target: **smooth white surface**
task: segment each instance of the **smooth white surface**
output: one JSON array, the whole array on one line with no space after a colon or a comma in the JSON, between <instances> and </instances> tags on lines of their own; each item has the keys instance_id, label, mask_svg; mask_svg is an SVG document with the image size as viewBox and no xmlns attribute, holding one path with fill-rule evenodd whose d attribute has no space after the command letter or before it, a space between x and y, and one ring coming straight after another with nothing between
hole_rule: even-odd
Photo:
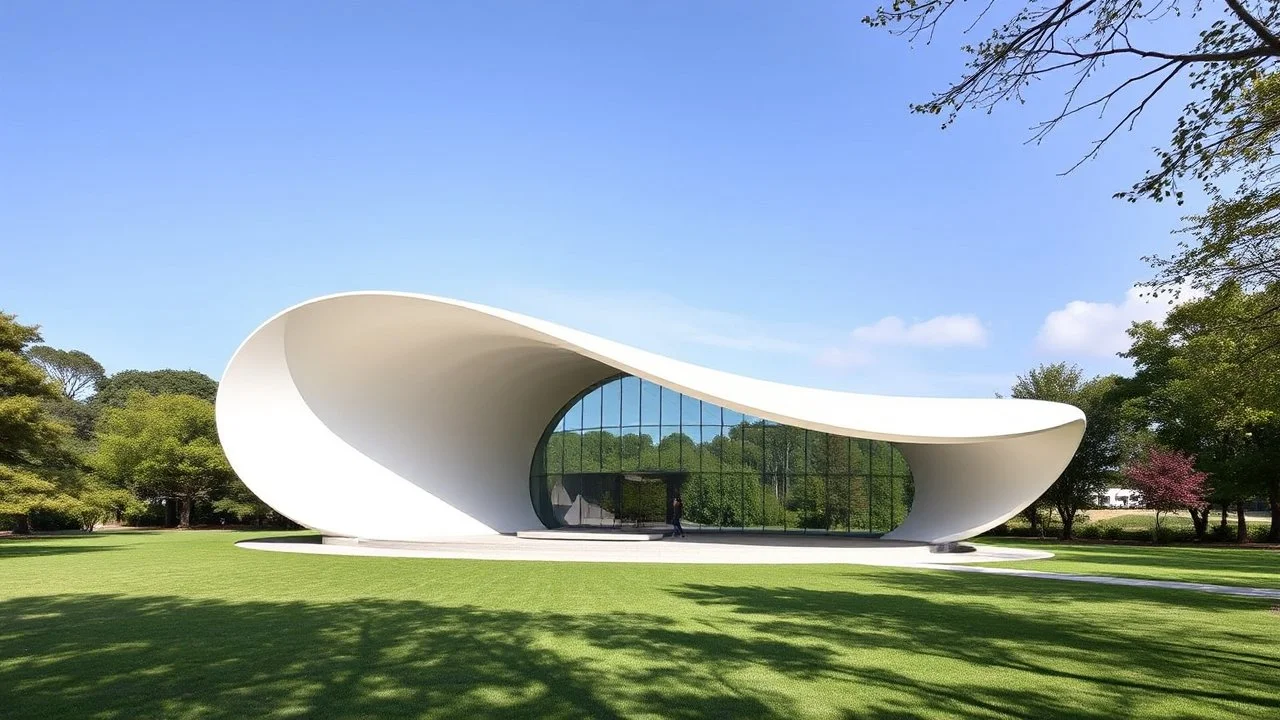
<instances>
[{"instance_id":1,"label":"smooth white surface","mask_svg":"<svg viewBox=\"0 0 1280 720\"><path fill-rule=\"evenodd\" d=\"M268 504L299 523L330 535L406 541L540 528L529 495L528 477L535 445L558 409L586 386L623 371L702 400L776 422L836 434L896 442L910 465L916 486L912 512L887 538L942 543L971 537L1006 520L1046 489L1068 463L1084 430L1084 415L1073 406L1032 400L889 397L804 388L739 376L685 363L515 313L449 299L393 292L359 292L324 297L295 306L267 321L240 346L227 367L218 392L217 419L224 450L243 481Z\"/></svg>"}]
</instances>

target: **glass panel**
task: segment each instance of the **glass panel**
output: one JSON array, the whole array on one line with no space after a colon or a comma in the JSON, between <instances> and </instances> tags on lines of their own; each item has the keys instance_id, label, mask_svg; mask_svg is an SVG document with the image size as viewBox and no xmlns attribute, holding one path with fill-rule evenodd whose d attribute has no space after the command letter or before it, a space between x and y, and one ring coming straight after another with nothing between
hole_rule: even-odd
<instances>
[{"instance_id":1,"label":"glass panel","mask_svg":"<svg viewBox=\"0 0 1280 720\"><path fill-rule=\"evenodd\" d=\"M679 426L663 426L662 431L663 435L659 447L659 468L666 470L680 470L684 465L684 459L686 455L691 455L694 451L687 435L681 433Z\"/></svg>"},{"instance_id":2,"label":"glass panel","mask_svg":"<svg viewBox=\"0 0 1280 720\"><path fill-rule=\"evenodd\" d=\"M640 469L641 447L642 442L639 427L631 426L622 428L621 447L621 467L623 471Z\"/></svg>"},{"instance_id":3,"label":"glass panel","mask_svg":"<svg viewBox=\"0 0 1280 720\"><path fill-rule=\"evenodd\" d=\"M681 409L680 404L681 394L668 388L661 387L661 402L659 422L663 425L677 425L681 423Z\"/></svg>"},{"instance_id":4,"label":"glass panel","mask_svg":"<svg viewBox=\"0 0 1280 720\"><path fill-rule=\"evenodd\" d=\"M703 401L701 405L702 424L705 426L710 425L720 426L722 422L722 410L719 406Z\"/></svg>"},{"instance_id":5,"label":"glass panel","mask_svg":"<svg viewBox=\"0 0 1280 720\"><path fill-rule=\"evenodd\" d=\"M641 430L640 444L641 452L639 468L643 470L656 470L660 468L660 463L658 453L658 439L660 435L660 426L643 426Z\"/></svg>"},{"instance_id":6,"label":"glass panel","mask_svg":"<svg viewBox=\"0 0 1280 720\"><path fill-rule=\"evenodd\" d=\"M622 408L621 425L625 426L640 425L639 415L640 409L640 379L631 376L621 379L621 402Z\"/></svg>"},{"instance_id":7,"label":"glass panel","mask_svg":"<svg viewBox=\"0 0 1280 720\"><path fill-rule=\"evenodd\" d=\"M613 527L619 525L620 502L617 476L606 476L601 478L599 506L601 510L601 516L600 525L604 527Z\"/></svg>"},{"instance_id":8,"label":"glass panel","mask_svg":"<svg viewBox=\"0 0 1280 720\"><path fill-rule=\"evenodd\" d=\"M701 424L701 404L699 400L691 397L682 395L680 400L681 418L682 424L686 426L693 426Z\"/></svg>"},{"instance_id":9,"label":"glass panel","mask_svg":"<svg viewBox=\"0 0 1280 720\"><path fill-rule=\"evenodd\" d=\"M601 388L602 394L603 426L617 428L622 426L622 380L618 379L610 382Z\"/></svg>"},{"instance_id":10,"label":"glass panel","mask_svg":"<svg viewBox=\"0 0 1280 720\"><path fill-rule=\"evenodd\" d=\"M562 439L563 433L559 432L555 432L549 436L545 452L546 460L546 468L549 473L557 473L563 471L563 444Z\"/></svg>"},{"instance_id":11,"label":"glass panel","mask_svg":"<svg viewBox=\"0 0 1280 720\"><path fill-rule=\"evenodd\" d=\"M601 416L601 410L602 388L597 388L582 399L581 403L582 409L581 418L581 427L585 429L592 429L602 427Z\"/></svg>"},{"instance_id":12,"label":"glass panel","mask_svg":"<svg viewBox=\"0 0 1280 720\"><path fill-rule=\"evenodd\" d=\"M639 401L640 405L640 424L645 425L660 425L661 397L661 387L651 382L643 381L641 385L641 389Z\"/></svg>"},{"instance_id":13,"label":"glass panel","mask_svg":"<svg viewBox=\"0 0 1280 720\"><path fill-rule=\"evenodd\" d=\"M702 429L700 425L684 426L684 435L688 438L684 453L682 469L687 470L699 470L699 458L700 448L702 441Z\"/></svg>"},{"instance_id":14,"label":"glass panel","mask_svg":"<svg viewBox=\"0 0 1280 720\"><path fill-rule=\"evenodd\" d=\"M869 515L868 500L868 487L866 475L854 475L849 478L850 488L849 498L850 508L850 527L853 532L869 532L870 528L868 524Z\"/></svg>"},{"instance_id":15,"label":"glass panel","mask_svg":"<svg viewBox=\"0 0 1280 720\"><path fill-rule=\"evenodd\" d=\"M742 506L741 501L742 495L741 474L731 471L722 473L720 478L721 498L722 509L721 514L721 526L725 529L742 529Z\"/></svg>"},{"instance_id":16,"label":"glass panel","mask_svg":"<svg viewBox=\"0 0 1280 720\"><path fill-rule=\"evenodd\" d=\"M563 457L562 472L568 473L581 472L581 435L576 431L569 431L560 434L562 445L562 453Z\"/></svg>"},{"instance_id":17,"label":"glass panel","mask_svg":"<svg viewBox=\"0 0 1280 720\"><path fill-rule=\"evenodd\" d=\"M562 427L565 430L576 430L582 428L582 416L583 406L581 400L567 411L564 417Z\"/></svg>"},{"instance_id":18,"label":"glass panel","mask_svg":"<svg viewBox=\"0 0 1280 720\"><path fill-rule=\"evenodd\" d=\"M715 510L711 501L714 495L712 490L717 477L704 473L691 473L686 480L682 490L685 507L685 512L684 524L687 529L691 527L704 528L718 525L715 514Z\"/></svg>"},{"instance_id":19,"label":"glass panel","mask_svg":"<svg viewBox=\"0 0 1280 720\"><path fill-rule=\"evenodd\" d=\"M706 445L702 467L704 471L714 470L718 472L724 469L733 452L732 442L722 427L715 427L710 429L714 433ZM704 434L709 429L704 427Z\"/></svg>"},{"instance_id":20,"label":"glass panel","mask_svg":"<svg viewBox=\"0 0 1280 720\"><path fill-rule=\"evenodd\" d=\"M828 436L829 445L828 454L828 463L829 473L845 475L851 472L850 460L852 452L852 438L836 436Z\"/></svg>"},{"instance_id":21,"label":"glass panel","mask_svg":"<svg viewBox=\"0 0 1280 720\"><path fill-rule=\"evenodd\" d=\"M581 441L581 449L582 457L581 462L582 472L600 472L602 468L602 433L598 430L588 430L582 432Z\"/></svg>"},{"instance_id":22,"label":"glass panel","mask_svg":"<svg viewBox=\"0 0 1280 720\"><path fill-rule=\"evenodd\" d=\"M827 448L827 434L815 431L811 431L806 434L807 447L806 452L807 471L811 474L825 474L827 470L826 452Z\"/></svg>"},{"instance_id":23,"label":"glass panel","mask_svg":"<svg viewBox=\"0 0 1280 720\"><path fill-rule=\"evenodd\" d=\"M620 451L620 433L616 430L611 429L602 431L600 435L603 452L603 459L601 465L601 470L607 472L616 472L622 470Z\"/></svg>"}]
</instances>

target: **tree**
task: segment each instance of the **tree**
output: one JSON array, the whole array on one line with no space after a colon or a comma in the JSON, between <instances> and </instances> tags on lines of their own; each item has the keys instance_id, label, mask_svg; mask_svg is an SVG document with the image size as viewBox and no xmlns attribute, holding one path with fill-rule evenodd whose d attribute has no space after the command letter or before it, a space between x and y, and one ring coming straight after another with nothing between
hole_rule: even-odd
<instances>
[{"instance_id":1,"label":"tree","mask_svg":"<svg viewBox=\"0 0 1280 720\"><path fill-rule=\"evenodd\" d=\"M59 491L52 475L68 461L61 445L68 429L48 416L44 403L57 395L57 391L39 368L29 361L23 351L28 345L40 341L38 327L17 324L15 316L0 312L0 516L13 516L18 532L29 532L28 514L50 500Z\"/></svg>"},{"instance_id":2,"label":"tree","mask_svg":"<svg viewBox=\"0 0 1280 720\"><path fill-rule=\"evenodd\" d=\"M1208 293L1224 283L1233 283L1247 290L1257 290L1280 281L1280 174L1280 166L1276 162L1275 142L1280 136L1280 73L1271 72L1254 80L1242 93L1239 114L1229 122L1232 130L1194 172L1204 181L1211 202L1204 211L1187 217L1187 224L1180 232L1192 239L1179 241L1177 250L1169 256L1149 256L1145 258L1157 272L1155 279L1144 283L1156 295L1166 292L1178 297L1187 286ZM1221 176L1237 177L1235 189L1223 189L1212 179ZM1271 317L1280 307L1270 307L1260 317Z\"/></svg>"},{"instance_id":3,"label":"tree","mask_svg":"<svg viewBox=\"0 0 1280 720\"><path fill-rule=\"evenodd\" d=\"M115 373L99 382L92 403L104 407L123 407L128 400L131 393L138 390L154 395L167 394L189 395L211 402L215 401L217 390L217 382L208 376L195 370L181 370L164 369L151 371L126 370Z\"/></svg>"},{"instance_id":4,"label":"tree","mask_svg":"<svg viewBox=\"0 0 1280 720\"><path fill-rule=\"evenodd\" d=\"M962 3L955 0L897 0L864 18L864 23L910 38L932 40L938 30L954 19L958 28L990 33L981 41L961 46L969 58L960 79L925 102L912 105L913 112L945 116L944 128L966 110L990 111L1007 101L1026 103L1028 87L1057 80L1065 95L1033 129L1032 140L1040 140L1065 121L1083 113L1111 114L1103 133L1087 150L1077 165L1093 157L1120 132L1131 128L1157 97L1181 79L1193 96L1173 123L1169 142L1156 149L1157 163L1120 196L1132 201L1144 198L1182 202L1181 180L1200 182L1213 200L1208 212L1188 218L1194 239L1169 258L1149 257L1157 273L1150 285L1154 292L1177 292L1187 282L1208 290L1229 279L1248 289L1280 279L1280 191L1276 184L1275 140L1280 136L1280 3L1276 0L1060 0ZM1215 184L1221 176L1239 180L1235 191L1225 192ZM1200 31L1185 42L1187 25Z\"/></svg>"},{"instance_id":5,"label":"tree","mask_svg":"<svg viewBox=\"0 0 1280 720\"><path fill-rule=\"evenodd\" d=\"M95 416L107 407L123 407L133 391L142 391L152 395L169 394L191 395L214 403L217 391L217 382L205 374L192 370L181 370L163 369L154 371L128 370L115 373L98 384L97 392L91 399L89 405ZM165 526L173 526L179 524L176 498L165 499Z\"/></svg>"},{"instance_id":6,"label":"tree","mask_svg":"<svg viewBox=\"0 0 1280 720\"><path fill-rule=\"evenodd\" d=\"M143 506L129 490L109 484L92 475L78 472L69 480L65 491L44 502L43 509L50 510L76 520L82 530L90 533L100 524L113 517L132 511L140 512Z\"/></svg>"},{"instance_id":7,"label":"tree","mask_svg":"<svg viewBox=\"0 0 1280 720\"><path fill-rule=\"evenodd\" d=\"M1069 540L1073 535L1074 520L1080 511L1090 507L1115 474L1120 455L1120 399L1117 393L1117 377L1101 376L1085 380L1080 367L1060 362L1035 368L1024 376L1018 376L1012 390L1013 397L1063 402L1077 406L1086 414L1087 426L1079 448L1062 474L1031 507L1034 514L1038 505L1049 504L1057 511L1062 523L1062 537Z\"/></svg>"},{"instance_id":8,"label":"tree","mask_svg":"<svg viewBox=\"0 0 1280 720\"><path fill-rule=\"evenodd\" d=\"M73 400L79 400L105 378L105 372L103 366L85 352L77 350L62 350L44 345L37 345L27 350L27 356L61 387L63 395Z\"/></svg>"},{"instance_id":9,"label":"tree","mask_svg":"<svg viewBox=\"0 0 1280 720\"><path fill-rule=\"evenodd\" d=\"M1184 509L1206 507L1206 489L1207 474L1195 468L1195 457L1179 451L1152 447L1145 459L1125 468L1124 474L1131 488L1140 492L1145 507L1156 511L1153 539L1159 541L1161 514Z\"/></svg>"},{"instance_id":10,"label":"tree","mask_svg":"<svg viewBox=\"0 0 1280 720\"><path fill-rule=\"evenodd\" d=\"M17 324L14 316L0 313L0 515L14 516L17 532L29 532L28 513L38 508L57 492L57 486L49 475L64 461L60 446L67 429L52 420L45 411L44 402L56 396L56 391L47 381L42 371L27 360L22 353L24 346L40 340L37 327Z\"/></svg>"},{"instance_id":11,"label":"tree","mask_svg":"<svg viewBox=\"0 0 1280 720\"><path fill-rule=\"evenodd\" d=\"M85 448L92 441L99 408L90 403L69 398L57 392L54 397L47 398L44 402L45 409L51 418L68 427L72 434L72 438L81 449Z\"/></svg>"},{"instance_id":12,"label":"tree","mask_svg":"<svg viewBox=\"0 0 1280 720\"><path fill-rule=\"evenodd\" d=\"M173 498L180 503L179 527L190 527L191 513L194 504L226 486L233 474L218 442L212 402L188 395L150 395L142 391L134 391L122 408L108 408L100 419L98 434L99 446L90 463L99 477L119 486L131 488L141 498Z\"/></svg>"},{"instance_id":13,"label":"tree","mask_svg":"<svg viewBox=\"0 0 1280 720\"><path fill-rule=\"evenodd\" d=\"M241 521L251 520L255 525L261 525L264 520L272 519L276 515L274 510L262 501L236 477L227 487L222 497L214 501L213 506L215 511L229 515Z\"/></svg>"},{"instance_id":14,"label":"tree","mask_svg":"<svg viewBox=\"0 0 1280 720\"><path fill-rule=\"evenodd\" d=\"M1196 456L1200 467L1215 476L1213 502L1237 505L1237 535L1242 540L1247 536L1242 502L1255 495L1268 495L1272 509L1272 531L1280 540L1280 474L1273 471L1280 453L1280 342L1260 331L1252 321L1261 312L1280 301L1280 284L1258 292L1247 292L1229 281L1207 297L1177 306L1160 325L1150 322L1135 325L1130 331L1134 343L1124 356L1134 360L1135 378L1125 383L1135 424L1154 429L1155 438L1161 445ZM1208 526L1208 508L1192 511L1198 535Z\"/></svg>"}]
</instances>

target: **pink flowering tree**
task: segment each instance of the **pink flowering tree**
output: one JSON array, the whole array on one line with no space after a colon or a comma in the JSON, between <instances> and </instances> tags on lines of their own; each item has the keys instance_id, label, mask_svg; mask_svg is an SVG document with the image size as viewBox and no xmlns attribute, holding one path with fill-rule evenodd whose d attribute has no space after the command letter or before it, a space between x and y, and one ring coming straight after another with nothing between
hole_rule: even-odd
<instances>
[{"instance_id":1,"label":"pink flowering tree","mask_svg":"<svg viewBox=\"0 0 1280 720\"><path fill-rule=\"evenodd\" d=\"M1158 539L1162 514L1183 509L1199 509L1205 505L1208 491L1207 474L1195 468L1195 456L1179 451L1153 447L1143 459L1125 468L1124 474L1131 488L1140 492L1145 506L1156 511L1153 538Z\"/></svg>"}]
</instances>

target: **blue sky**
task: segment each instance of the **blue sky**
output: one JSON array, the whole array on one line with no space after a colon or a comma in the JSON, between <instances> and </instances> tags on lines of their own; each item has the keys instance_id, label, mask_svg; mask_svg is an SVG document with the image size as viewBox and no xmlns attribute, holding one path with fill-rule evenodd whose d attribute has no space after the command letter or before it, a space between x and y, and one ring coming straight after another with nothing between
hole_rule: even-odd
<instances>
[{"instance_id":1,"label":"blue sky","mask_svg":"<svg viewBox=\"0 0 1280 720\"><path fill-rule=\"evenodd\" d=\"M0 308L42 325L48 344L89 351L110 369L191 367L217 377L240 340L268 315L314 295L356 289L395 289L459 297L536 315L698 363L772 379L843 389L910 394L989 395L1036 363L1068 358L1097 373L1126 368L1113 354L1127 320L1161 314L1129 296L1131 284L1149 275L1141 255L1169 250L1180 209L1112 200L1151 162L1150 147L1165 139L1171 115L1154 115L1075 173L1059 176L1107 126L1085 117L1035 147L1022 142L1059 95L1053 87L1032 89L1032 104L969 116L942 132L937 118L910 115L906 106L959 75L961 38L953 34L916 48L858 23L872 3L584 2L3 3L0 17Z\"/></svg>"}]
</instances>

